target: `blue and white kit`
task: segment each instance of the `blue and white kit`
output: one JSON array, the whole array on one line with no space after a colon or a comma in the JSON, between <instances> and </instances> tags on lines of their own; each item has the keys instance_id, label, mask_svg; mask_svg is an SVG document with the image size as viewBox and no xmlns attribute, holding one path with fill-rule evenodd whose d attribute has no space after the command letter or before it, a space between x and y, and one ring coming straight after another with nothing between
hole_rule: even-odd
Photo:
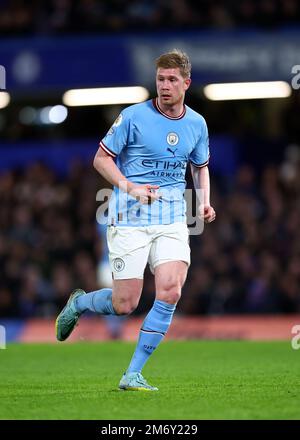
<instances>
[{"instance_id":1,"label":"blue and white kit","mask_svg":"<svg viewBox=\"0 0 300 440\"><path fill-rule=\"evenodd\" d=\"M186 222L184 193L186 184L185 177L188 161L196 167L202 167L207 165L209 160L209 140L207 126L205 120L202 116L185 105L182 114L175 118L167 115L159 108L158 98L130 106L123 110L100 143L100 147L114 159L121 172L129 181L139 184L148 184L159 185L160 199L148 205L143 205L134 198L115 187L109 204L108 225L125 226L143 226Z\"/></svg>"}]
</instances>

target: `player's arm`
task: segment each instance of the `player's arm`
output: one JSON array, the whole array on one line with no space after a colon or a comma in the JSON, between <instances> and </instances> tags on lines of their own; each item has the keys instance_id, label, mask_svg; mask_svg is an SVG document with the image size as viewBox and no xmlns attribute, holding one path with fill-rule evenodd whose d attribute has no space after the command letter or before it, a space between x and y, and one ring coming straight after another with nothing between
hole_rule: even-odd
<instances>
[{"instance_id":1,"label":"player's arm","mask_svg":"<svg viewBox=\"0 0 300 440\"><path fill-rule=\"evenodd\" d=\"M209 223L215 220L216 214L214 208L210 204L210 179L209 170L207 165L202 167L197 167L191 164L191 169L195 190L200 189L202 190L201 193L202 196L200 202L199 212L199 216L207 223Z\"/></svg>"},{"instance_id":2,"label":"player's arm","mask_svg":"<svg viewBox=\"0 0 300 440\"><path fill-rule=\"evenodd\" d=\"M143 204L150 203L159 198L159 196L155 191L160 187L156 185L145 184L147 185L138 185L130 181L123 175L118 167L115 163L113 157L107 154L100 146L94 158L93 166L107 181L116 187L136 198Z\"/></svg>"}]
</instances>

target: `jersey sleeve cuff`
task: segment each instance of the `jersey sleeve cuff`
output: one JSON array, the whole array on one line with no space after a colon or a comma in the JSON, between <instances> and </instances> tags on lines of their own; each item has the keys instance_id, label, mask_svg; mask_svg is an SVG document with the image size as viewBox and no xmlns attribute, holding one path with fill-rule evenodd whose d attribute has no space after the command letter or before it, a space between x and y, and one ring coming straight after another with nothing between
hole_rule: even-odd
<instances>
[{"instance_id":1,"label":"jersey sleeve cuff","mask_svg":"<svg viewBox=\"0 0 300 440\"><path fill-rule=\"evenodd\" d=\"M190 161L192 165L196 167L197 168L201 168L207 166L209 163L209 159L208 157L207 161L201 164L197 164L192 161Z\"/></svg>"},{"instance_id":2,"label":"jersey sleeve cuff","mask_svg":"<svg viewBox=\"0 0 300 440\"><path fill-rule=\"evenodd\" d=\"M117 155L108 148L103 142L104 141L100 141L99 146L109 155L114 158L117 156Z\"/></svg>"}]
</instances>

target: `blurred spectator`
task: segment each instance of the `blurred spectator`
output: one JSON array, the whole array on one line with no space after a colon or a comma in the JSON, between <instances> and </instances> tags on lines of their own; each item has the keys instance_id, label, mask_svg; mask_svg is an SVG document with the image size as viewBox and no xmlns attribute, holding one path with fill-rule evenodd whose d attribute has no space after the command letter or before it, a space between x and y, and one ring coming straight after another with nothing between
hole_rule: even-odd
<instances>
[{"instance_id":1,"label":"blurred spectator","mask_svg":"<svg viewBox=\"0 0 300 440\"><path fill-rule=\"evenodd\" d=\"M6 35L42 34L81 33L97 33L122 31L158 29L164 30L169 29L205 28L224 29L240 27L247 27L267 29L295 25L300 22L300 9L297 0L243 0L239 2L220 0L204 0L200 2L193 0L175 0L171 2L164 0L108 0L49 0L41 2L34 0L2 0L0 4L1 8L0 21L0 33Z\"/></svg>"},{"instance_id":2,"label":"blurred spectator","mask_svg":"<svg viewBox=\"0 0 300 440\"><path fill-rule=\"evenodd\" d=\"M249 164L241 166L234 177L222 184L212 175L213 197L220 219L213 225L206 226L204 235L190 237L194 255L190 274L185 284L182 298L178 305L178 312L191 314L274 313L300 313L300 163L297 145L286 149L285 159L280 166L268 165L259 176ZM96 290L98 286L97 274L99 261L105 248L98 233L95 218L97 207L95 195L104 183L91 166L87 168L77 163L73 165L66 179L58 179L50 169L43 164L34 163L22 172L12 171L0 174L0 284L0 316L55 316L64 304L72 289L79 286L89 291ZM154 292L153 279L148 269L145 274L145 285L141 303L136 313L143 313L148 303L153 302Z\"/></svg>"},{"instance_id":3,"label":"blurred spectator","mask_svg":"<svg viewBox=\"0 0 300 440\"><path fill-rule=\"evenodd\" d=\"M300 94L295 90L282 109L277 135L285 137L288 144L282 165L269 165L255 169L250 165L240 166L235 176L226 178L212 175L212 194L219 221L205 228L204 235L191 237L194 258L178 309L182 313L218 314L235 313L287 313L300 312L300 149L299 145L300 133L299 114ZM106 249L97 232L95 221L97 207L95 194L106 182L91 169L78 162L73 164L66 179L59 179L50 168L40 163L32 164L22 171L13 169L0 175L0 316L55 316L65 303L72 289L79 286L89 291L97 289L97 265ZM48 0L41 2L34 0L0 0L0 34L4 36L29 35L88 34L120 31L167 30L255 28L272 30L300 25L300 7L298 0L242 0L238 2L219 0L175 0L171 2L164 0ZM259 101L245 101L242 106L234 103L221 103L217 106L202 100L199 111L207 114L215 133L228 133L244 142L249 138L248 154L256 156L257 146L253 148L254 136L264 132L266 138L270 133L263 114L264 104ZM61 128L24 126L17 117L20 108L11 106L5 115L6 121L0 135L4 140L61 138ZM99 109L94 114L95 121L91 121L91 113L72 110L77 123L64 126L64 136L90 136L105 130L107 115ZM143 313L153 300L154 290L153 279L147 269L142 300L136 313ZM262 164L270 160L270 148L261 148ZM272 160L279 151L271 150Z\"/></svg>"}]
</instances>

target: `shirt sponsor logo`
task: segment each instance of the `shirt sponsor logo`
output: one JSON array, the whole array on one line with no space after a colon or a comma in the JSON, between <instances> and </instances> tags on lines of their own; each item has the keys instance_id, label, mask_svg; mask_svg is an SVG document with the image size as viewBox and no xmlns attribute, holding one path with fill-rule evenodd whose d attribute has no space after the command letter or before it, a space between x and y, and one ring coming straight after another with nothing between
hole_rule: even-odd
<instances>
[{"instance_id":1,"label":"shirt sponsor logo","mask_svg":"<svg viewBox=\"0 0 300 440\"><path fill-rule=\"evenodd\" d=\"M162 169L166 170L173 169L171 170L180 169L185 170L187 165L187 163L182 161L171 161L157 160L146 159L142 160L142 165L147 168L156 169Z\"/></svg>"}]
</instances>

